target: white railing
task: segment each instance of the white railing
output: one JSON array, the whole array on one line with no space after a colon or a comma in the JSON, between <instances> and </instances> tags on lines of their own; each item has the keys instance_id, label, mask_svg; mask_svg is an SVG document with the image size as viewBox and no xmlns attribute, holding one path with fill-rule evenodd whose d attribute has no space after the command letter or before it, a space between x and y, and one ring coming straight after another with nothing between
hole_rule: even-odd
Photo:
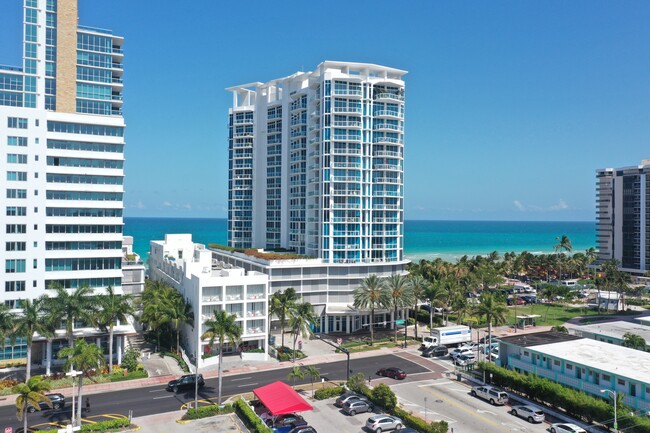
<instances>
[{"instance_id":1,"label":"white railing","mask_svg":"<svg viewBox=\"0 0 650 433\"><path fill-rule=\"evenodd\" d=\"M373 209L380 210L399 210L399 205L387 204L377 204L373 206Z\"/></svg>"},{"instance_id":2,"label":"white railing","mask_svg":"<svg viewBox=\"0 0 650 433\"><path fill-rule=\"evenodd\" d=\"M332 112L339 113L351 112L352 113L361 113L362 111L361 107L357 107L351 106L353 107L333 107Z\"/></svg>"},{"instance_id":3,"label":"white railing","mask_svg":"<svg viewBox=\"0 0 650 433\"><path fill-rule=\"evenodd\" d=\"M346 141L360 141L362 136L358 135L344 135L336 134L334 135L333 136L333 140Z\"/></svg>"},{"instance_id":4,"label":"white railing","mask_svg":"<svg viewBox=\"0 0 650 433\"><path fill-rule=\"evenodd\" d=\"M402 112L398 112L390 110L378 110L373 113L374 116L386 116L402 118L405 116Z\"/></svg>"},{"instance_id":5,"label":"white railing","mask_svg":"<svg viewBox=\"0 0 650 433\"><path fill-rule=\"evenodd\" d=\"M331 163L332 167L337 168L360 168L361 163L359 162L335 162L337 161Z\"/></svg>"},{"instance_id":6,"label":"white railing","mask_svg":"<svg viewBox=\"0 0 650 433\"><path fill-rule=\"evenodd\" d=\"M379 178L374 178L373 181L375 183L392 183L397 184L401 183L401 180L397 178L388 178L383 177Z\"/></svg>"},{"instance_id":7,"label":"white railing","mask_svg":"<svg viewBox=\"0 0 650 433\"><path fill-rule=\"evenodd\" d=\"M402 101L404 101L404 96L399 94L384 92L386 93L381 93L375 94L374 99L392 99Z\"/></svg>"},{"instance_id":8,"label":"white railing","mask_svg":"<svg viewBox=\"0 0 650 433\"><path fill-rule=\"evenodd\" d=\"M396 164L374 164L372 169L379 170L401 170L402 168L400 165Z\"/></svg>"},{"instance_id":9,"label":"white railing","mask_svg":"<svg viewBox=\"0 0 650 433\"><path fill-rule=\"evenodd\" d=\"M404 129L402 125L398 125L386 123L375 123L373 126L373 130L382 129L386 129L398 131L403 132Z\"/></svg>"},{"instance_id":10,"label":"white railing","mask_svg":"<svg viewBox=\"0 0 650 433\"><path fill-rule=\"evenodd\" d=\"M399 144L403 144L403 140L399 138L391 137L387 137L383 136L385 137L373 137L373 143L388 142L388 143Z\"/></svg>"},{"instance_id":11,"label":"white railing","mask_svg":"<svg viewBox=\"0 0 650 433\"><path fill-rule=\"evenodd\" d=\"M399 152L382 150L378 150L374 152L373 151L373 156L378 157L397 157L402 158L402 154Z\"/></svg>"},{"instance_id":12,"label":"white railing","mask_svg":"<svg viewBox=\"0 0 650 433\"><path fill-rule=\"evenodd\" d=\"M337 182L361 182L361 178L360 177L340 176L332 176L332 181Z\"/></svg>"},{"instance_id":13,"label":"white railing","mask_svg":"<svg viewBox=\"0 0 650 433\"><path fill-rule=\"evenodd\" d=\"M339 127L361 127L362 125L360 121L334 121L332 126Z\"/></svg>"},{"instance_id":14,"label":"white railing","mask_svg":"<svg viewBox=\"0 0 650 433\"><path fill-rule=\"evenodd\" d=\"M346 90L338 89L334 89L333 94L333 95L348 96L362 96L362 91L361 89L355 90L357 89L344 89Z\"/></svg>"}]
</instances>

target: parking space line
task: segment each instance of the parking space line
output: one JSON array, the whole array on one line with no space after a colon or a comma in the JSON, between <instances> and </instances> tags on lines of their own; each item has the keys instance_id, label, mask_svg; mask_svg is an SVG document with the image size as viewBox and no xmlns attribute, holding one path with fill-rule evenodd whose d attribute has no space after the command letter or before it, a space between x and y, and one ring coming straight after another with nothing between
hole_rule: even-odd
<instances>
[{"instance_id":1,"label":"parking space line","mask_svg":"<svg viewBox=\"0 0 650 433\"><path fill-rule=\"evenodd\" d=\"M251 383L249 384L239 385L237 386L238 388L251 386L258 385L258 383Z\"/></svg>"},{"instance_id":2,"label":"parking space line","mask_svg":"<svg viewBox=\"0 0 650 433\"><path fill-rule=\"evenodd\" d=\"M251 379L251 377L241 377L243 378L230 379L230 381L234 382L238 381Z\"/></svg>"},{"instance_id":3,"label":"parking space line","mask_svg":"<svg viewBox=\"0 0 650 433\"><path fill-rule=\"evenodd\" d=\"M159 399L168 398L172 398L176 396L174 395L166 395L168 396L156 397L152 398L155 399Z\"/></svg>"}]
</instances>

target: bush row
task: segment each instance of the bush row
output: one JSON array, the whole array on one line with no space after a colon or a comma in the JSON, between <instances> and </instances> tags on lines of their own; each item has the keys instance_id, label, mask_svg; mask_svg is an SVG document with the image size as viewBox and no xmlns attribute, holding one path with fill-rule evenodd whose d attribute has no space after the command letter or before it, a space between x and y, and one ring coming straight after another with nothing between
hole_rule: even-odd
<instances>
[{"instance_id":1,"label":"bush row","mask_svg":"<svg viewBox=\"0 0 650 433\"><path fill-rule=\"evenodd\" d=\"M118 431L130 426L130 420L127 418L122 418L118 419L104 421L100 421L95 423L83 424L81 427L80 432L82 433L86 432L101 433ZM49 430L40 430L39 433L57 433L58 429L51 429Z\"/></svg>"},{"instance_id":2,"label":"bush row","mask_svg":"<svg viewBox=\"0 0 650 433\"><path fill-rule=\"evenodd\" d=\"M582 391L573 389L533 374L526 375L487 363L479 363L479 369L484 370L491 376L492 383L510 391L521 395L531 400L564 410L567 414L590 423L594 421L600 422L613 419L613 405L605 400L591 396ZM632 416L619 419L619 428L629 433L650 433L650 418ZM619 402L617 408L620 413L626 413L633 412L633 409L626 407Z\"/></svg>"},{"instance_id":3,"label":"bush row","mask_svg":"<svg viewBox=\"0 0 650 433\"><path fill-rule=\"evenodd\" d=\"M235 411L239 417L248 429L253 433L272 433L272 430L264 424L261 420L250 407L243 399L239 399L234 402Z\"/></svg>"},{"instance_id":4,"label":"bush row","mask_svg":"<svg viewBox=\"0 0 650 433\"><path fill-rule=\"evenodd\" d=\"M280 361L288 361L293 359L293 352L290 348L287 352L285 348L285 351L281 353L279 351L277 354L277 359ZM296 359L301 359L306 358L306 356L302 351L298 350L296 350Z\"/></svg>"},{"instance_id":5,"label":"bush row","mask_svg":"<svg viewBox=\"0 0 650 433\"><path fill-rule=\"evenodd\" d=\"M335 386L337 387L325 388L320 389L315 392L314 397L317 400L322 400L327 399L333 397L337 397L343 394L345 390L343 386Z\"/></svg>"},{"instance_id":6,"label":"bush row","mask_svg":"<svg viewBox=\"0 0 650 433\"><path fill-rule=\"evenodd\" d=\"M148 377L147 371L141 370L135 370L137 371L128 372L125 376L124 374L118 375L119 374L114 374L109 377L110 382L116 382L128 380L139 379Z\"/></svg>"},{"instance_id":7,"label":"bush row","mask_svg":"<svg viewBox=\"0 0 650 433\"><path fill-rule=\"evenodd\" d=\"M189 368L181 356L173 352L170 352L166 351L161 353L164 356L168 356L174 358L178 362L179 366L185 373L189 373Z\"/></svg>"},{"instance_id":8,"label":"bush row","mask_svg":"<svg viewBox=\"0 0 650 433\"><path fill-rule=\"evenodd\" d=\"M193 408L188 410L181 419L184 420L190 420L199 419L222 414L231 413L235 411L235 410L232 404L227 404L222 407L215 405L203 406L196 409Z\"/></svg>"},{"instance_id":9,"label":"bush row","mask_svg":"<svg viewBox=\"0 0 650 433\"><path fill-rule=\"evenodd\" d=\"M412 414L412 412L407 412L397 407L397 398L390 388L384 384L376 385L371 391L365 382L365 377L361 372L351 377L348 383L348 388L356 392L365 395L376 406L383 407L388 413L396 416L402 419L405 425L413 428L422 433L447 433L448 429L448 423L444 420L428 423Z\"/></svg>"}]
</instances>

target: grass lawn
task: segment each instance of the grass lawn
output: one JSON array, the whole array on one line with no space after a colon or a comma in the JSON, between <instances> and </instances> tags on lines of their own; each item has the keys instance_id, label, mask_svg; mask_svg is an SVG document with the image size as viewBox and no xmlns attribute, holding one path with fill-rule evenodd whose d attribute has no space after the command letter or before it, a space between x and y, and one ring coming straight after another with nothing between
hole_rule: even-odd
<instances>
[{"instance_id":1,"label":"grass lawn","mask_svg":"<svg viewBox=\"0 0 650 433\"><path fill-rule=\"evenodd\" d=\"M541 317L536 320L536 325L541 326L555 326L562 325L569 320L579 316L597 316L600 314L595 310L585 308L566 306L555 304L534 304L530 305L516 306L516 313L518 316L525 315L540 315ZM507 324L515 324L515 306L508 307Z\"/></svg>"}]
</instances>

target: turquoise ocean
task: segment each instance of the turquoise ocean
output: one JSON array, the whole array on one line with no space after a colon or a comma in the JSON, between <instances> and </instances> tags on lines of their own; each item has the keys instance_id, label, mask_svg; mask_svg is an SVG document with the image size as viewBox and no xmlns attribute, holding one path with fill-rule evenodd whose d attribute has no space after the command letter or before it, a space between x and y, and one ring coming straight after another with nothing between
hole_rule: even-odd
<instances>
[{"instance_id":1,"label":"turquoise ocean","mask_svg":"<svg viewBox=\"0 0 650 433\"><path fill-rule=\"evenodd\" d=\"M557 237L566 234L572 242L574 252L581 252L596 246L596 227L595 222L460 221L444 221L406 220L405 225L405 256L412 260L433 260L437 258L453 262L464 255L470 256L487 254L495 250L501 254L513 251L519 253L523 251L534 253L552 253ZM227 244L227 219L206 218L157 218L125 217L124 235L134 236L134 251L146 261L150 240L163 240L166 233L191 233L194 242L205 244L214 243Z\"/></svg>"}]
</instances>

